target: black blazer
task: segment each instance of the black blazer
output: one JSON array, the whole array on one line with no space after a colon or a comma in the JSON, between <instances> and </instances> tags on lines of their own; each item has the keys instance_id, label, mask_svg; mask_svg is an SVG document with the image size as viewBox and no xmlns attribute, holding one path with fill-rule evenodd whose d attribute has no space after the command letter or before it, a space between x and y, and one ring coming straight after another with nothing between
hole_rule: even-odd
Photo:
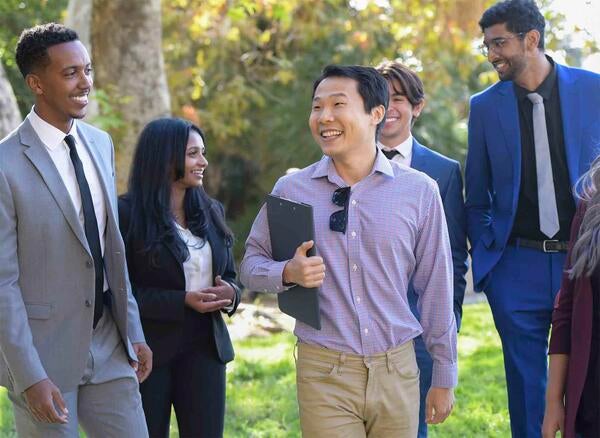
<instances>
[{"instance_id":1,"label":"black blazer","mask_svg":"<svg viewBox=\"0 0 600 438\"><path fill-rule=\"evenodd\" d=\"M173 245L164 241L156 257L158 265L151 263L150 256L139 252L139 244L128 238L131 210L131 202L127 195L119 197L119 222L126 248L128 269L133 292L139 307L144 332L148 343L154 354L154 366L162 366L183 348L198 342L214 342L219 361L226 363L234 359L233 347L220 311L203 314L196 312L185 305L185 277L182 262L178 260ZM224 236L218 231L214 223L209 218L208 237L212 252L213 278L218 275L233 286L235 293L233 308L227 315L231 316L235 311L241 299L241 290L236 280L235 265L231 247L227 246ZM224 215L223 205L213 200L215 207Z\"/></svg>"}]
</instances>

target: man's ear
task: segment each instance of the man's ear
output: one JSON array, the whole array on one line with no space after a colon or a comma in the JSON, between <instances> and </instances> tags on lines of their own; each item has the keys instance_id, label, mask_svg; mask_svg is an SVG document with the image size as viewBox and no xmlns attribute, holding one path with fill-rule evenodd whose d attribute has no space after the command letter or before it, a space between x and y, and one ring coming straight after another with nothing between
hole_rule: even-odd
<instances>
[{"instance_id":1,"label":"man's ear","mask_svg":"<svg viewBox=\"0 0 600 438\"><path fill-rule=\"evenodd\" d=\"M32 91L35 95L42 95L43 93L43 89L40 78L37 74L33 73L30 73L25 77L25 81L27 85Z\"/></svg>"},{"instance_id":2,"label":"man's ear","mask_svg":"<svg viewBox=\"0 0 600 438\"><path fill-rule=\"evenodd\" d=\"M378 125L383 119L385 115L385 107L382 105L380 105L375 107L371 110L371 114L372 120L375 125Z\"/></svg>"},{"instance_id":3,"label":"man's ear","mask_svg":"<svg viewBox=\"0 0 600 438\"><path fill-rule=\"evenodd\" d=\"M420 115L422 111L425 106L425 100L422 100L421 102L416 105L412 107L412 115L414 119L418 118Z\"/></svg>"},{"instance_id":4,"label":"man's ear","mask_svg":"<svg viewBox=\"0 0 600 438\"><path fill-rule=\"evenodd\" d=\"M538 46L541 36L538 30L534 29L533 29L529 31L524 35L524 41L527 49L532 50L537 50Z\"/></svg>"}]
</instances>

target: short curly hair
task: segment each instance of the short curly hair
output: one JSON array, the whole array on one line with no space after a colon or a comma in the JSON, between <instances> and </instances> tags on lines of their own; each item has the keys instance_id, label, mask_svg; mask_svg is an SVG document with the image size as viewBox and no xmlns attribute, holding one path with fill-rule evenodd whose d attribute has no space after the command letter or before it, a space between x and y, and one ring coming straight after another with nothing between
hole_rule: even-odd
<instances>
[{"instance_id":1,"label":"short curly hair","mask_svg":"<svg viewBox=\"0 0 600 438\"><path fill-rule=\"evenodd\" d=\"M479 25L482 31L494 25L506 23L506 29L515 34L523 33L523 34L535 29L540 33L540 39L538 45L538 49L544 49L544 38L545 20L534 0L506 0L495 4L484 12L479 22Z\"/></svg>"},{"instance_id":2,"label":"short curly hair","mask_svg":"<svg viewBox=\"0 0 600 438\"><path fill-rule=\"evenodd\" d=\"M21 74L25 77L36 68L45 67L50 64L50 60L47 51L49 47L59 44L78 40L79 38L75 31L60 24L52 23L47 23L24 30L21 34L16 47L16 61Z\"/></svg>"}]
</instances>

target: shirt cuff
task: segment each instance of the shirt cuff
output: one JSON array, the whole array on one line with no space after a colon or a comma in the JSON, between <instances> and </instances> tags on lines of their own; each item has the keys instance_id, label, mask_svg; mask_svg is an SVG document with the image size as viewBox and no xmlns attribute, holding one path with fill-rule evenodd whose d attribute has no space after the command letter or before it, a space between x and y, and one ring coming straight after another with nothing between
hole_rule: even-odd
<instances>
[{"instance_id":1,"label":"shirt cuff","mask_svg":"<svg viewBox=\"0 0 600 438\"><path fill-rule=\"evenodd\" d=\"M445 365L434 362L433 365L432 376L432 380L431 387L449 388L453 388L457 386L458 381L457 363Z\"/></svg>"},{"instance_id":2,"label":"shirt cuff","mask_svg":"<svg viewBox=\"0 0 600 438\"><path fill-rule=\"evenodd\" d=\"M287 285L283 285L283 271L285 267L289 260L284 261L272 263L269 267L267 275L268 281L268 286L262 292L272 292L279 293L287 290L295 286L295 284Z\"/></svg>"},{"instance_id":3,"label":"shirt cuff","mask_svg":"<svg viewBox=\"0 0 600 438\"><path fill-rule=\"evenodd\" d=\"M234 292L234 296L230 305L223 307L221 310L228 313L232 311L233 311L235 305L236 297L235 291L236 289L231 283L222 279L221 280L221 281L227 284L232 288Z\"/></svg>"}]
</instances>

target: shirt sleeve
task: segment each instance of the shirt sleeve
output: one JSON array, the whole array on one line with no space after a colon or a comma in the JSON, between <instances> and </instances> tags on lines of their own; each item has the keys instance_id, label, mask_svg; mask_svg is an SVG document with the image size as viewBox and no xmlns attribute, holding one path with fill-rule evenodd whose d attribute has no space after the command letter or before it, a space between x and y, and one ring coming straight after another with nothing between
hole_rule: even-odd
<instances>
[{"instance_id":1,"label":"shirt sleeve","mask_svg":"<svg viewBox=\"0 0 600 438\"><path fill-rule=\"evenodd\" d=\"M456 324L453 308L453 278L452 257L445 217L438 188L432 183L431 190L424 200L422 209L424 213L422 217L415 249L416 267L413 276L413 284L418 297L418 307L420 311L424 342L433 360L432 387L439 387L449 388L457 386L457 345Z\"/></svg>"},{"instance_id":2,"label":"shirt sleeve","mask_svg":"<svg viewBox=\"0 0 600 438\"><path fill-rule=\"evenodd\" d=\"M245 287L252 291L267 292L273 292L277 293L288 289L290 287L284 285L282 275L287 261L274 261L272 258L272 253L266 207L265 203L261 208L253 224L245 245L245 253L240 266L240 278ZM279 181L274 188L272 194L279 194Z\"/></svg>"}]
</instances>

